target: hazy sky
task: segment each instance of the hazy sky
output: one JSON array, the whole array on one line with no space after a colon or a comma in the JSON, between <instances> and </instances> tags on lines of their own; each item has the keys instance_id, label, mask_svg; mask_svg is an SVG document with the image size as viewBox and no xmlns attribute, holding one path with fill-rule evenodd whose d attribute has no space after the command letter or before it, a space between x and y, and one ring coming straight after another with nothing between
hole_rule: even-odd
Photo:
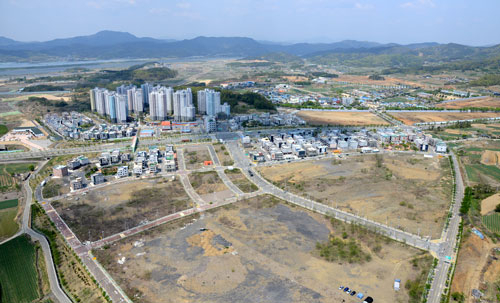
<instances>
[{"instance_id":1,"label":"hazy sky","mask_svg":"<svg viewBox=\"0 0 500 303\"><path fill-rule=\"evenodd\" d=\"M181 39L199 36L244 36L262 40L297 42L330 42L348 39L387 42L405 43L435 41L444 43L451 42L473 45L486 45L500 43L500 19L498 15L500 8L500 0L287 0L83 0L0 0L0 35L22 41L45 40L91 34L104 29L130 32L138 36Z\"/></svg>"}]
</instances>

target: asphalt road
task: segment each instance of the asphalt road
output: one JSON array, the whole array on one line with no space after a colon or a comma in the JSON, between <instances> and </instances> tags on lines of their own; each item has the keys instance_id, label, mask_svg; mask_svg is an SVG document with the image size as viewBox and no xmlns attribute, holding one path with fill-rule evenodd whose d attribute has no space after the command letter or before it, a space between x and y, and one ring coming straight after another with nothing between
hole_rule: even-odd
<instances>
[{"instance_id":1,"label":"asphalt road","mask_svg":"<svg viewBox=\"0 0 500 303\"><path fill-rule=\"evenodd\" d=\"M46 162L38 165L38 170L33 173L30 178L24 182L24 187L26 191L26 201L22 221L22 232L27 234L34 240L38 241L40 243L43 252L51 290L52 293L55 297L60 303L71 303L71 301L68 297L64 292L60 286L55 268L53 261L51 252L49 244L46 238L42 235L31 229L30 225L32 196L32 191L30 186L29 181L33 175L37 173L39 169L43 167Z\"/></svg>"},{"instance_id":2,"label":"asphalt road","mask_svg":"<svg viewBox=\"0 0 500 303\"><path fill-rule=\"evenodd\" d=\"M436 266L434 277L428 297L428 303L439 303L442 294L445 287L448 271L451 265L446 260L446 256L449 256L455 263L457 255L454 249L457 243L456 238L458 234L461 218L459 214L459 211L464 194L464 184L458 161L455 155L453 153L452 157L454 168L456 175L456 190L455 203L452 210L453 215L451 219L447 230L442 241L438 255L439 259L437 267Z\"/></svg>"}]
</instances>

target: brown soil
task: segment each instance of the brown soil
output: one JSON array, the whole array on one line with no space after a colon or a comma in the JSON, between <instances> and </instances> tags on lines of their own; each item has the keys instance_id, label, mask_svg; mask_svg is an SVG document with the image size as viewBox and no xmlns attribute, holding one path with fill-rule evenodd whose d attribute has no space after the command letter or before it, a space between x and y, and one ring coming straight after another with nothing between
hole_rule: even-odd
<instances>
[{"instance_id":1,"label":"brown soil","mask_svg":"<svg viewBox=\"0 0 500 303\"><path fill-rule=\"evenodd\" d=\"M192 146L185 148L183 152L185 164L187 169L190 170L198 169L204 167L204 161L211 161L210 153L205 145L200 145L198 146Z\"/></svg>"},{"instance_id":2,"label":"brown soil","mask_svg":"<svg viewBox=\"0 0 500 303\"><path fill-rule=\"evenodd\" d=\"M374 298L376 302L408 302L408 292L403 288L398 293L392 290L394 278L402 279L403 283L417 276L421 272L411 264L413 259L423 259L426 255L421 252L400 243L379 239L377 252L355 235L371 236L369 232L351 233L349 226L341 224L332 225L323 216L300 209L277 203L273 197L260 196L237 204L207 212L200 217L179 229L170 228L166 225L122 240L105 250L97 250L94 254L126 292L138 302L216 302L220 303L239 302L341 302L352 303L361 301L338 290L338 286L345 285ZM330 233L341 234L344 229L372 256L372 260L361 264L337 262L328 262L315 255L316 241L325 241ZM134 247L133 243L139 240L145 244L141 247ZM121 265L115 261L125 256L125 264ZM233 253L221 253L227 246Z\"/></svg>"},{"instance_id":3,"label":"brown soil","mask_svg":"<svg viewBox=\"0 0 500 303\"><path fill-rule=\"evenodd\" d=\"M223 182L215 171L209 171L207 172L197 172L189 174L189 179L191 184L195 190L199 195L202 195L229 190Z\"/></svg>"},{"instance_id":4,"label":"brown soil","mask_svg":"<svg viewBox=\"0 0 500 303\"><path fill-rule=\"evenodd\" d=\"M351 112L329 111L309 111L303 110L296 114L307 122L311 124L334 125L353 125L357 126L380 125L389 125L389 123L372 113L368 112Z\"/></svg>"},{"instance_id":5,"label":"brown soil","mask_svg":"<svg viewBox=\"0 0 500 303\"><path fill-rule=\"evenodd\" d=\"M481 159L481 163L487 165L499 165L499 161L500 153L499 151L485 150L482 154Z\"/></svg>"},{"instance_id":6,"label":"brown soil","mask_svg":"<svg viewBox=\"0 0 500 303\"><path fill-rule=\"evenodd\" d=\"M470 100L466 100L453 102L449 102L437 105L436 107L439 107L449 109L459 109L467 107L491 107L496 108L500 107L500 98L489 97L485 97L483 98Z\"/></svg>"},{"instance_id":7,"label":"brown soil","mask_svg":"<svg viewBox=\"0 0 500 303\"><path fill-rule=\"evenodd\" d=\"M462 242L451 290L452 293L459 292L464 294L467 302L477 302L473 300L471 295L472 289L478 289L485 290L483 281L489 283L497 281L500 273L500 265L498 261L492 262L490 255L492 252L492 248L496 246L488 239L482 240L477 236L473 234L469 234ZM494 301L486 301L489 302L496 302Z\"/></svg>"},{"instance_id":8,"label":"brown soil","mask_svg":"<svg viewBox=\"0 0 500 303\"><path fill-rule=\"evenodd\" d=\"M480 112L468 113L454 112L450 113L442 112L390 112L389 114L407 125L412 125L416 123L429 122L438 122L459 120L478 119L497 117L500 117L500 113L484 113Z\"/></svg>"},{"instance_id":9,"label":"brown soil","mask_svg":"<svg viewBox=\"0 0 500 303\"><path fill-rule=\"evenodd\" d=\"M276 185L284 189L345 211L364 216L379 222L404 229L413 233L417 233L439 237L451 197L451 174L448 160L444 158L424 158L420 155L383 155L381 167L377 166L376 156L370 155L364 155L341 160L340 165L331 160L310 161L259 168L262 175Z\"/></svg>"},{"instance_id":10,"label":"brown soil","mask_svg":"<svg viewBox=\"0 0 500 303\"><path fill-rule=\"evenodd\" d=\"M481 215L483 215L483 216L493 211L498 204L500 204L500 193L497 193L485 199L481 202Z\"/></svg>"}]
</instances>

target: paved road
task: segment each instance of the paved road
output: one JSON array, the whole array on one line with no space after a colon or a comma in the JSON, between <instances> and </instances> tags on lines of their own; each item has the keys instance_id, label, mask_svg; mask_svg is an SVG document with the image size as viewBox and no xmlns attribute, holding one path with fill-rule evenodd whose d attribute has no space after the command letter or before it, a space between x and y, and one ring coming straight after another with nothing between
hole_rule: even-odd
<instances>
[{"instance_id":1,"label":"paved road","mask_svg":"<svg viewBox=\"0 0 500 303\"><path fill-rule=\"evenodd\" d=\"M128 141L126 142L106 143L82 147L78 147L61 149L50 149L38 151L17 152L11 153L4 153L0 154L0 160L14 160L36 158L41 158L65 155L78 155L84 153L88 153L109 151L111 149L129 148L132 143ZM168 144L178 144L182 143L182 140L187 138L193 140L198 140L211 139L210 135L187 135L183 137L176 137L160 139L143 139L139 140L139 146L146 146ZM183 143L189 144L189 142L185 142Z\"/></svg>"},{"instance_id":2,"label":"paved road","mask_svg":"<svg viewBox=\"0 0 500 303\"><path fill-rule=\"evenodd\" d=\"M46 238L42 235L35 231L31 229L30 224L31 215L32 191L29 182L30 178L24 182L24 186L26 193L26 201L22 221L22 232L27 234L34 240L38 241L41 245L45 260L51 291L57 300L61 303L71 303L71 301L68 297L64 292L60 286L55 268L53 261L51 252L49 244ZM44 163L39 164L38 169L31 176L37 173L47 162L42 162Z\"/></svg>"},{"instance_id":3,"label":"paved road","mask_svg":"<svg viewBox=\"0 0 500 303\"><path fill-rule=\"evenodd\" d=\"M371 220L348 213L302 197L296 195L278 188L270 183L253 170L252 165L249 160L245 155L242 147L236 142L228 142L228 146L237 166L241 168L244 174L265 192L276 196L289 202L314 211L320 213L330 215L345 222L354 222L376 231L396 240L418 248L437 252L439 249L439 244L431 242L428 238L424 238ZM248 174L248 170L252 171L252 175Z\"/></svg>"},{"instance_id":4,"label":"paved road","mask_svg":"<svg viewBox=\"0 0 500 303\"><path fill-rule=\"evenodd\" d=\"M459 211L464 194L464 184L458 161L455 155L453 153L452 156L453 164L456 175L456 190L455 203L452 210L453 215L451 219L447 230L442 241L438 255L439 260L435 272L428 298L428 303L439 303L442 294L445 287L448 271L451 265L446 262L446 256L450 256L455 263L456 261L456 256L455 247L457 243L456 238L458 234L461 218L459 214Z\"/></svg>"}]
</instances>

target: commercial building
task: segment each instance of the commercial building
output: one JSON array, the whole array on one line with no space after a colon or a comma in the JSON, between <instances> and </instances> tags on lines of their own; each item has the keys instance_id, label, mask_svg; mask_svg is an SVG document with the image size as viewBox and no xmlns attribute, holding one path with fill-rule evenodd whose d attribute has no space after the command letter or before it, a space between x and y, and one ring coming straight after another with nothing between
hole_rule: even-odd
<instances>
[{"instance_id":1,"label":"commercial building","mask_svg":"<svg viewBox=\"0 0 500 303\"><path fill-rule=\"evenodd\" d=\"M80 177L73 180L70 183L70 187L72 191L77 190L83 188L83 182L81 177Z\"/></svg>"},{"instance_id":2,"label":"commercial building","mask_svg":"<svg viewBox=\"0 0 500 303\"><path fill-rule=\"evenodd\" d=\"M119 178L128 177L129 173L128 166L122 166L117 169L117 174L115 175Z\"/></svg>"},{"instance_id":3,"label":"commercial building","mask_svg":"<svg viewBox=\"0 0 500 303\"><path fill-rule=\"evenodd\" d=\"M68 175L68 170L67 166L63 165L58 165L53 168L53 175L57 177L63 177Z\"/></svg>"}]
</instances>

